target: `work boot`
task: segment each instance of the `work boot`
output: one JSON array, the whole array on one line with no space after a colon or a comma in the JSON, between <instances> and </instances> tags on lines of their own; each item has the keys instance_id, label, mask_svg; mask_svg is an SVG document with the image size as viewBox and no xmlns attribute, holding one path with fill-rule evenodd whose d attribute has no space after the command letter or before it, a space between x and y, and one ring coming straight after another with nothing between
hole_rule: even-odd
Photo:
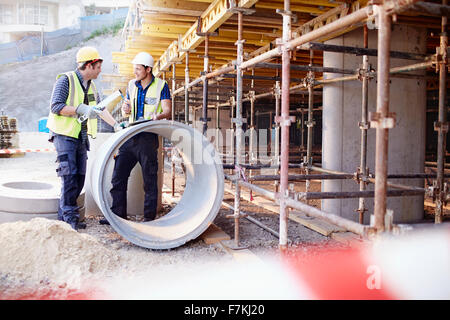
<instances>
[{"instance_id":1,"label":"work boot","mask_svg":"<svg viewBox=\"0 0 450 320\"><path fill-rule=\"evenodd\" d=\"M147 222L152 221L155 219L156 213L152 214L151 214L147 216L144 215L144 217L143 222Z\"/></svg>"},{"instance_id":2,"label":"work boot","mask_svg":"<svg viewBox=\"0 0 450 320\"><path fill-rule=\"evenodd\" d=\"M99 222L101 225L110 225L109 221L107 219L103 218L104 219L100 219Z\"/></svg>"},{"instance_id":3,"label":"work boot","mask_svg":"<svg viewBox=\"0 0 450 320\"><path fill-rule=\"evenodd\" d=\"M86 229L87 226L86 223L82 222L78 222L77 225L77 229Z\"/></svg>"},{"instance_id":4,"label":"work boot","mask_svg":"<svg viewBox=\"0 0 450 320\"><path fill-rule=\"evenodd\" d=\"M110 225L109 221L105 218L99 220L99 224L104 225ZM128 220L128 217L120 217L126 220Z\"/></svg>"},{"instance_id":5,"label":"work boot","mask_svg":"<svg viewBox=\"0 0 450 320\"><path fill-rule=\"evenodd\" d=\"M77 231L80 229L85 229L86 227L86 223L80 222L79 223L78 219L75 219L69 222L69 223L74 230Z\"/></svg>"}]
</instances>

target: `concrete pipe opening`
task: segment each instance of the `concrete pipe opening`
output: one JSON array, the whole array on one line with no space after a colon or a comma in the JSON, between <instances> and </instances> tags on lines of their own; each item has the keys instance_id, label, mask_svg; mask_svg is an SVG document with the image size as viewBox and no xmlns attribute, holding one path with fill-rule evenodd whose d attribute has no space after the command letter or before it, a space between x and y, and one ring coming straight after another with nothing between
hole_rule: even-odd
<instances>
[{"instance_id":1,"label":"concrete pipe opening","mask_svg":"<svg viewBox=\"0 0 450 320\"><path fill-rule=\"evenodd\" d=\"M32 181L15 181L13 182L9 182L1 184L5 187L14 189L25 190L51 190L54 186L48 183Z\"/></svg>"},{"instance_id":2,"label":"concrete pipe opening","mask_svg":"<svg viewBox=\"0 0 450 320\"><path fill-rule=\"evenodd\" d=\"M168 249L180 246L202 234L214 220L221 206L224 189L224 179L222 163L214 147L199 131L179 122L164 120L146 122L132 126L114 134L99 148L96 160L93 164L90 177L93 198L105 217L119 234L136 245L152 249ZM135 222L123 219L115 215L110 209L112 200L110 195L111 183L111 176L104 173L111 172L114 165L113 156L121 145L133 136L142 132L149 132L157 134L170 140L178 150L184 162L186 169L186 186L183 194L177 205L167 214L155 220L148 222Z\"/></svg>"},{"instance_id":3,"label":"concrete pipe opening","mask_svg":"<svg viewBox=\"0 0 450 320\"><path fill-rule=\"evenodd\" d=\"M0 181L0 211L4 213L18 213L23 214L27 213L34 214L45 214L56 213L58 210L58 206L60 190L60 185L56 183L20 180L21 181Z\"/></svg>"}]
</instances>

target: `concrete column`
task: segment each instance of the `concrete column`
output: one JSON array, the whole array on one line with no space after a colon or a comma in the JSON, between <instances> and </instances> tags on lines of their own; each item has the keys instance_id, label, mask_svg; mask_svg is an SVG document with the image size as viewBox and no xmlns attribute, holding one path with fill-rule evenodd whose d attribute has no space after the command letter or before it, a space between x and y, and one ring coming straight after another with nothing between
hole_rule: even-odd
<instances>
[{"instance_id":1,"label":"concrete column","mask_svg":"<svg viewBox=\"0 0 450 320\"><path fill-rule=\"evenodd\" d=\"M358 124L361 118L362 85L360 81L352 81L324 85L323 94L323 125L322 168L353 173L359 165L360 149L360 130ZM388 174L424 172L426 108L426 81L418 79L391 78L390 97L390 112L396 112L396 124L389 134ZM391 50L418 53L426 53L426 29L395 25L392 34ZM423 196L389 197L387 208L394 211L394 223L414 222L423 219ZM358 199L343 199L341 200L322 200L322 209L358 222L358 213L354 211L358 206ZM356 70L362 63L362 57L347 54L324 52L324 67L332 67ZM328 44L363 47L363 30L359 29L335 39L329 40ZM327 180L322 183L322 191L359 191L359 185L355 181ZM374 173L375 165L375 129L369 129L368 137L367 163L370 173ZM369 112L376 112L376 79L369 81ZM423 187L423 181L419 179L395 179L391 182ZM369 30L369 48L377 48L377 30ZM407 65L419 62L411 60L391 59L391 67ZM364 223L369 224L369 215L373 213L373 198L369 198L367 202L369 211L365 213ZM377 70L377 57L369 57L369 63ZM332 78L342 76L337 74L324 74L324 78ZM374 190L373 185L369 185L367 190Z\"/></svg>"}]
</instances>

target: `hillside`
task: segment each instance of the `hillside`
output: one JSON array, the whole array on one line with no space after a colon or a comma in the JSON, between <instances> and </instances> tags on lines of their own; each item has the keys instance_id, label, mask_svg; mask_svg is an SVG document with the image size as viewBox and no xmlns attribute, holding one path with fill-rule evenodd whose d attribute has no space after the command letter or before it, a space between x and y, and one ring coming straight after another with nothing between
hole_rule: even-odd
<instances>
[{"instance_id":1,"label":"hillside","mask_svg":"<svg viewBox=\"0 0 450 320\"><path fill-rule=\"evenodd\" d=\"M75 57L77 50L82 46L87 45L96 47L104 59L102 66L102 73L109 73L113 73L113 65L111 61L111 51L120 51L121 42L119 36L107 35L103 35L90 40L68 50L55 54L41 57L28 61L8 64L0 66L0 99L3 103L0 107L0 115L2 110L9 117L14 117L18 119L18 127L19 131L38 131L38 119L48 115L49 110L49 104L53 86L57 74L76 69ZM102 82L102 74L95 82L101 94L103 88L107 88L108 84Z\"/></svg>"}]
</instances>

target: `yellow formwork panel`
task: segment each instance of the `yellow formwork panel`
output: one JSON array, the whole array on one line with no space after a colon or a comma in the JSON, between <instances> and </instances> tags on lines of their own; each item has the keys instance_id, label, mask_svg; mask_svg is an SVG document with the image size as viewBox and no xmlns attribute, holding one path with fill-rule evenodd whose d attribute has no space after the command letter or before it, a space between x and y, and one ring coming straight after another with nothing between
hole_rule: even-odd
<instances>
[{"instance_id":1,"label":"yellow formwork panel","mask_svg":"<svg viewBox=\"0 0 450 320\"><path fill-rule=\"evenodd\" d=\"M290 9L291 11L315 14L322 14L324 13L329 9L327 8L322 9L317 6L297 5L295 5L291 4ZM265 2L259 2L255 4L255 8L268 9L282 9L284 8L284 4L280 2L281 3Z\"/></svg>"},{"instance_id":2,"label":"yellow formwork panel","mask_svg":"<svg viewBox=\"0 0 450 320\"><path fill-rule=\"evenodd\" d=\"M159 38L172 39L178 39L180 33L172 33L156 32L146 33L143 31L142 35L150 35L153 37Z\"/></svg>"},{"instance_id":3,"label":"yellow formwork panel","mask_svg":"<svg viewBox=\"0 0 450 320\"><path fill-rule=\"evenodd\" d=\"M329 7L336 7L340 5L343 1L339 1L319 0L291 0L291 4L305 4L318 6ZM271 0L271 2L282 2L285 0Z\"/></svg>"},{"instance_id":4,"label":"yellow formwork panel","mask_svg":"<svg viewBox=\"0 0 450 320\"><path fill-rule=\"evenodd\" d=\"M143 23L141 29L141 34L146 35L152 35L155 33L168 33L183 34L188 30L190 26L189 27L185 27L172 25L163 25L151 24L147 24Z\"/></svg>"}]
</instances>

